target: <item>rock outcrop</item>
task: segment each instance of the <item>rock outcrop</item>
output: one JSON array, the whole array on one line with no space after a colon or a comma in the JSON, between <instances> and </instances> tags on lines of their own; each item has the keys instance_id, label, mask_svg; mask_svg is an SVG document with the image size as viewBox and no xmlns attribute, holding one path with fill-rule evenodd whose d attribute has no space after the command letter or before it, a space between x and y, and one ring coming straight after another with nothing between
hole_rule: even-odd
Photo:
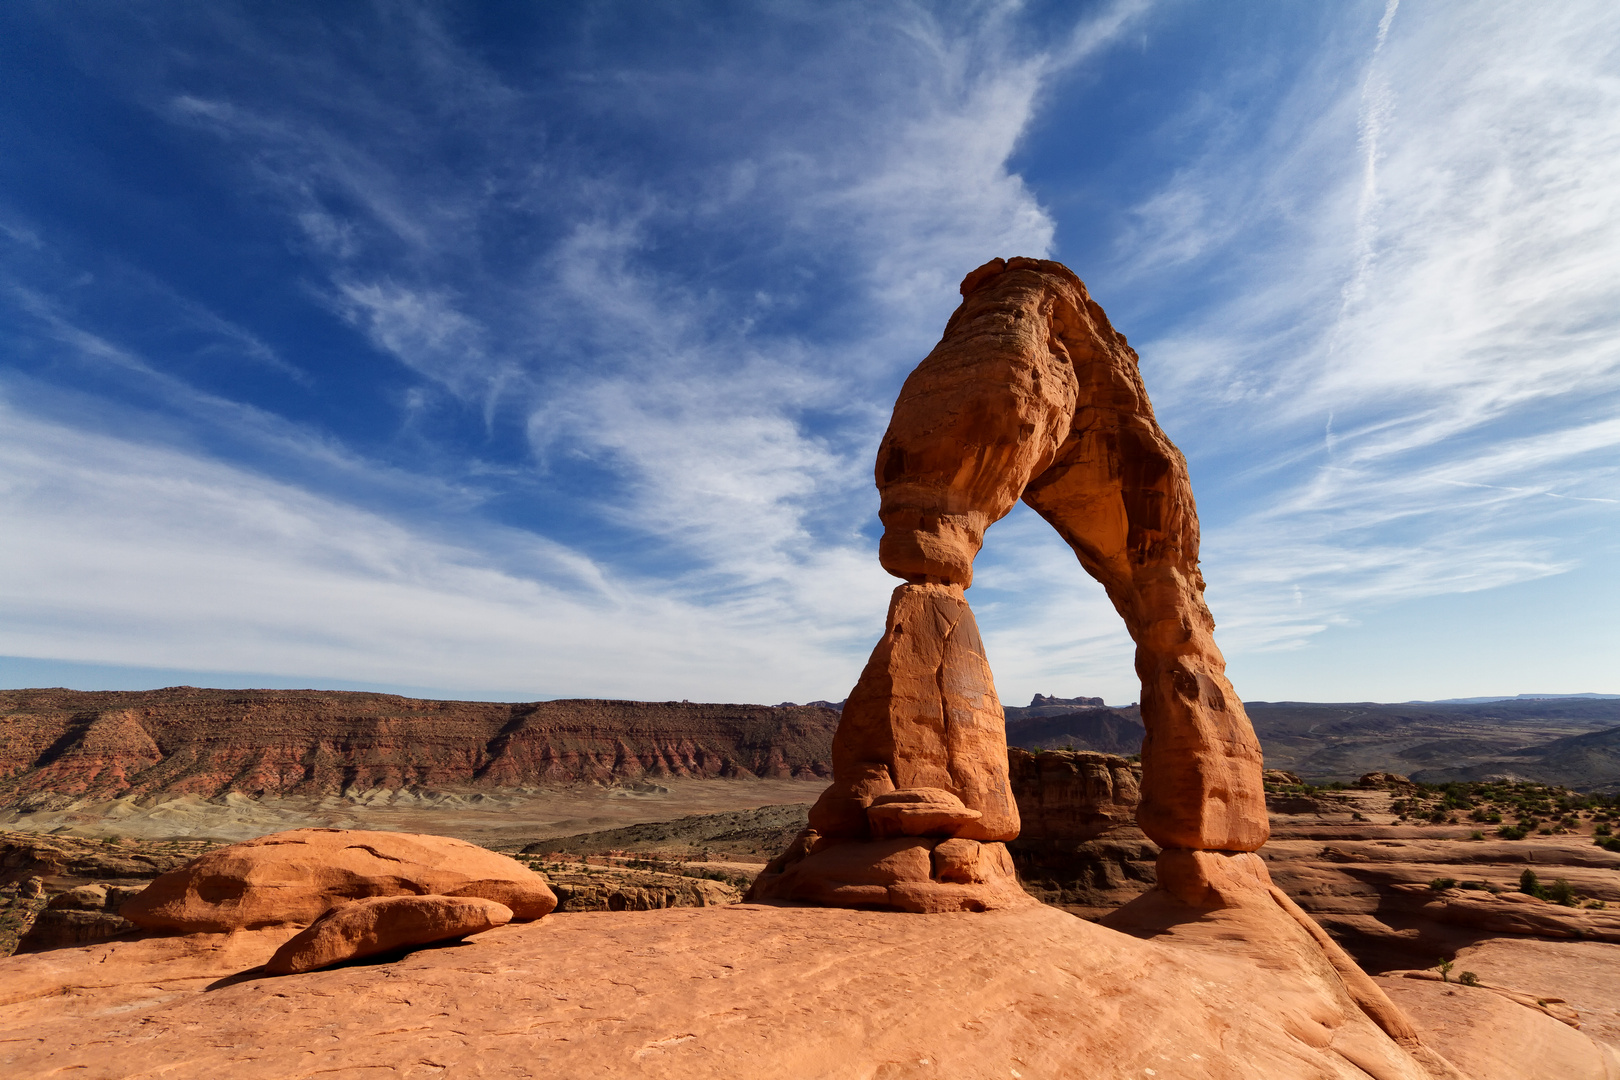
<instances>
[{"instance_id":1,"label":"rock outcrop","mask_svg":"<svg viewBox=\"0 0 1620 1080\"><path fill-rule=\"evenodd\" d=\"M335 906L277 950L266 964L266 972L276 975L303 973L403 949L461 939L507 924L514 917L511 909L495 901L463 896L375 896Z\"/></svg>"},{"instance_id":2,"label":"rock outcrop","mask_svg":"<svg viewBox=\"0 0 1620 1080\"><path fill-rule=\"evenodd\" d=\"M93 883L66 890L52 897L19 942L15 951L24 953L85 943L120 936L137 930L137 926L119 915L121 906L140 892L139 887Z\"/></svg>"},{"instance_id":3,"label":"rock outcrop","mask_svg":"<svg viewBox=\"0 0 1620 1080\"><path fill-rule=\"evenodd\" d=\"M371 897L426 895L479 898L507 906L519 922L537 919L555 909L557 901L543 877L517 861L460 840L437 836L353 830L304 829L275 834L211 851L182 868L163 875L121 907L122 916L144 929L196 933L218 933L278 926L307 926L341 903Z\"/></svg>"},{"instance_id":4,"label":"rock outcrop","mask_svg":"<svg viewBox=\"0 0 1620 1080\"><path fill-rule=\"evenodd\" d=\"M51 798L143 796L320 795L387 789L489 790L577 782L614 783L673 778L747 777L813 779L830 775L830 743L839 713L824 707L569 700L515 704L420 700L381 694L319 691L217 690L178 687L146 692L85 692L58 690L0 690L0 805L34 804Z\"/></svg>"},{"instance_id":5,"label":"rock outcrop","mask_svg":"<svg viewBox=\"0 0 1620 1080\"><path fill-rule=\"evenodd\" d=\"M1156 883L1155 861L1161 850L1135 825L1135 810L1139 796L1141 765L1121 757L1093 752L1047 751L1037 754L1017 748L1008 749L1011 781L1022 819L1021 834L1007 844L1023 888L1044 902L1089 918L1098 918L1134 899Z\"/></svg>"}]
</instances>

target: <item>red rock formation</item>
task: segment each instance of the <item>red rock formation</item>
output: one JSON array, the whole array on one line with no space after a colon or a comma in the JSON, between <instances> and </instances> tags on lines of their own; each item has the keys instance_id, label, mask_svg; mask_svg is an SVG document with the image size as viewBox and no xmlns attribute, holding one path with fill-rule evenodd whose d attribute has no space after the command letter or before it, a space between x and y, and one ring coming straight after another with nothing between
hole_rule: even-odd
<instances>
[{"instance_id":1,"label":"red rock formation","mask_svg":"<svg viewBox=\"0 0 1620 1080\"><path fill-rule=\"evenodd\" d=\"M254 795L318 795L383 788L489 789L576 782L604 783L678 777L813 778L830 775L830 744L838 713L827 708L580 700L513 704L419 700L380 694L313 691L231 691L179 687L149 692L0 691L0 805L41 796L218 795L233 791Z\"/></svg>"},{"instance_id":2,"label":"red rock formation","mask_svg":"<svg viewBox=\"0 0 1620 1080\"><path fill-rule=\"evenodd\" d=\"M498 902L470 897L424 896L409 895L364 898L334 907L278 949L265 966L270 974L282 975L309 972L349 961L412 947L465 938L510 923L514 912Z\"/></svg>"},{"instance_id":3,"label":"red rock formation","mask_svg":"<svg viewBox=\"0 0 1620 1080\"><path fill-rule=\"evenodd\" d=\"M1017 836L1018 817L1007 780L1004 720L972 616L963 598L985 530L1022 499L1053 524L1107 591L1136 643L1145 736L1138 822L1151 839L1171 849L1253 851L1268 837L1259 743L1225 675L1198 569L1198 522L1185 462L1155 421L1132 351L1070 270L1052 261L996 259L968 275L942 341L905 381L876 459L884 568L909 582L893 594L886 631L846 705L834 743L834 782L812 811L803 860L773 865L752 890L757 898L806 899L836 894L833 862L846 877L855 856L828 847L864 843L889 831L874 801L897 789L931 788L953 795L980 817L960 820L936 834L997 843Z\"/></svg>"},{"instance_id":4,"label":"red rock formation","mask_svg":"<svg viewBox=\"0 0 1620 1080\"><path fill-rule=\"evenodd\" d=\"M876 462L885 534L879 550L885 569L908 580L971 584L971 566L987 526L1006 514L1020 497L1055 527L1107 591L1136 644L1146 739L1140 824L1150 837L1165 847L1241 851L1256 850L1267 839L1259 743L1225 675L1198 569L1199 529L1184 458L1158 427L1138 371L1136 356L1074 275L1059 263L1027 259L995 260L973 272L962 282L963 303L948 323L943 341L905 382Z\"/></svg>"},{"instance_id":5,"label":"red rock formation","mask_svg":"<svg viewBox=\"0 0 1620 1080\"><path fill-rule=\"evenodd\" d=\"M307 926L338 904L365 897L431 894L480 898L507 906L518 921L536 920L555 909L557 900L541 876L517 861L460 840L437 836L355 830L301 829L271 835L210 851L182 868L163 875L121 908L123 917L148 930L214 933L281 925Z\"/></svg>"}]
</instances>

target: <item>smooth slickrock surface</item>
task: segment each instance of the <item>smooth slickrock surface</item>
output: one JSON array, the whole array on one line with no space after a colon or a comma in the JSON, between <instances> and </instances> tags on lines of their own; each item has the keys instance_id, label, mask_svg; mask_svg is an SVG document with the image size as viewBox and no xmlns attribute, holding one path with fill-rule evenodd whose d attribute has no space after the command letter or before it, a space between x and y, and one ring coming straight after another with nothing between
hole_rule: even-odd
<instances>
[{"instance_id":1,"label":"smooth slickrock surface","mask_svg":"<svg viewBox=\"0 0 1620 1080\"><path fill-rule=\"evenodd\" d=\"M482 898L506 905L518 920L537 919L555 909L557 900L541 876L517 861L460 840L439 836L354 830L304 829L275 834L212 851L180 869L163 875L121 909L121 915L145 929L186 932L219 932L279 925L306 926L339 903L364 897L431 894Z\"/></svg>"},{"instance_id":2,"label":"smooth slickrock surface","mask_svg":"<svg viewBox=\"0 0 1620 1080\"><path fill-rule=\"evenodd\" d=\"M1620 1056L1568 1025L1489 991L1452 984L1382 977L1378 981L1414 1022L1419 1023L1462 1074L1468 1077L1501 1076L1522 1080L1561 1080L1575 1076L1620 1080Z\"/></svg>"},{"instance_id":3,"label":"smooth slickrock surface","mask_svg":"<svg viewBox=\"0 0 1620 1080\"><path fill-rule=\"evenodd\" d=\"M265 966L269 973L283 975L307 972L400 949L465 938L511 922L512 909L493 901L464 897L426 896L369 897L337 906L279 948Z\"/></svg>"},{"instance_id":4,"label":"smooth slickrock surface","mask_svg":"<svg viewBox=\"0 0 1620 1080\"><path fill-rule=\"evenodd\" d=\"M1462 949L1456 955L1453 979L1465 971L1472 971L1483 981L1512 987L1533 997L1560 997L1579 1014L1583 1032L1620 1050L1620 945L1589 942L1496 938Z\"/></svg>"},{"instance_id":5,"label":"smooth slickrock surface","mask_svg":"<svg viewBox=\"0 0 1620 1080\"><path fill-rule=\"evenodd\" d=\"M988 914L926 916L735 904L722 908L552 916L538 923L499 928L459 946L417 952L391 965L346 967L292 977L207 981L155 984L155 971L108 947L58 951L57 992L0 1009L0 1072L25 1077L61 1071L84 1078L358 1076L446 1077L615 1076L869 1080L919 1077L1107 1080L1151 1077L1293 1080L1427 1080L1392 1056L1392 1043L1368 1023L1346 1015L1334 992L1308 972L1263 967L1197 938L1197 926L1152 942L1118 934L1047 908ZM0 986L10 985L36 956L0 960ZM1521 1080L1522 1074L1482 1067L1470 1080ZM251 966L240 945L218 975ZM1600 1080L1603 1072L1572 1070L1571 1080ZM1236 927L1212 923L1202 929L1216 934Z\"/></svg>"}]
</instances>

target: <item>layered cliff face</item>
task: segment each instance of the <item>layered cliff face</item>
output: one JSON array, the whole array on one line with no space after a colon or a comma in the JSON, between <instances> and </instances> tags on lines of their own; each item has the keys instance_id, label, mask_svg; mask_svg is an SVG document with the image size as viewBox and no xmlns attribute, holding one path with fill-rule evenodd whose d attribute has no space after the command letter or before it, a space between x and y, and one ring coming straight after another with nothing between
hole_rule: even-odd
<instances>
[{"instance_id":1,"label":"layered cliff face","mask_svg":"<svg viewBox=\"0 0 1620 1080\"><path fill-rule=\"evenodd\" d=\"M611 783L664 778L747 777L813 779L830 775L831 739L839 714L824 707L567 700L519 704L420 700L381 694L313 691L229 691L179 687L146 692L0 691L0 802L13 804L44 793L102 797L133 795L317 795L382 788L492 789L579 782Z\"/></svg>"}]
</instances>

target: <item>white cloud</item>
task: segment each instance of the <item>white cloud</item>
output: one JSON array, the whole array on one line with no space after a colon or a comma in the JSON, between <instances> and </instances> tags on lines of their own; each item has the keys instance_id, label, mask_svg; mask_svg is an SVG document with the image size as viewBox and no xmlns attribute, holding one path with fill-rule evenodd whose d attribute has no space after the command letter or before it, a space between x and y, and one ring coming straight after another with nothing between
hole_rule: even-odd
<instances>
[{"instance_id":1,"label":"white cloud","mask_svg":"<svg viewBox=\"0 0 1620 1080\"><path fill-rule=\"evenodd\" d=\"M1318 66L1292 91L1258 150L1205 160L1143 201L1143 216L1162 222L1133 267L1187 262L1190 274L1219 269L1229 294L1154 341L1138 342L1165 426L1193 455L1195 477L1211 475L1198 459L1221 462L1219 517L1205 532L1206 576L1228 648L1292 647L1379 604L1437 593L1479 590L1566 571L1590 556L1593 532L1613 531L1620 429L1609 419L1620 400L1620 126L1620 74L1610 45L1620 31L1620 11L1607 4L1481 8L1390 3L1367 35L1361 77ZM1248 195L1293 192L1291 206ZM1283 133L1310 153L1285 152ZM1256 245L1245 237L1269 230L1273 239Z\"/></svg>"},{"instance_id":2,"label":"white cloud","mask_svg":"<svg viewBox=\"0 0 1620 1080\"><path fill-rule=\"evenodd\" d=\"M800 625L780 623L777 610L742 597L702 604L680 597L680 583L616 581L589 558L532 536L507 539L530 548L547 577L514 573L479 552L416 532L406 525L239 470L160 447L44 424L0 405L0 492L9 510L0 523L0 590L7 598L0 654L141 666L244 671L505 693L518 699L566 694L779 700L784 691L806 698L840 693L852 664L835 633L806 634Z\"/></svg>"}]
</instances>

